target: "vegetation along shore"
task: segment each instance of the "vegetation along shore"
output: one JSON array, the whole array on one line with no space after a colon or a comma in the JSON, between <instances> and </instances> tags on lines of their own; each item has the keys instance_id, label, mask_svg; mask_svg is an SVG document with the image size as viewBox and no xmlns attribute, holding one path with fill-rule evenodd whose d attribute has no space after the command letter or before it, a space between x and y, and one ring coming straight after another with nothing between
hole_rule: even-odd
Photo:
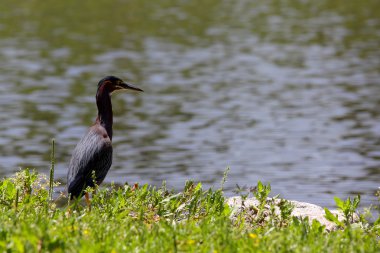
<instances>
[{"instance_id":1,"label":"vegetation along shore","mask_svg":"<svg viewBox=\"0 0 380 253\"><path fill-rule=\"evenodd\" d=\"M144 185L137 187L128 185L99 188L93 196L90 209L83 201L70 201L62 194L53 199L53 190L56 185L51 178L29 170L22 170L12 177L0 180L0 206L1 210L0 229L0 252L7 252L380 252L380 219L370 223L365 214L358 213L356 209L360 201L360 197L344 200L336 199L338 209L341 213L340 217L325 208L325 218L336 225L332 229L312 217L294 215L295 203L277 197L269 198L270 186L258 182L257 186L246 192L240 192L240 196L233 199L227 199L223 194L224 178L219 189L203 189L201 183L186 182L182 192L175 192L168 189L164 183L160 188Z\"/></svg>"}]
</instances>

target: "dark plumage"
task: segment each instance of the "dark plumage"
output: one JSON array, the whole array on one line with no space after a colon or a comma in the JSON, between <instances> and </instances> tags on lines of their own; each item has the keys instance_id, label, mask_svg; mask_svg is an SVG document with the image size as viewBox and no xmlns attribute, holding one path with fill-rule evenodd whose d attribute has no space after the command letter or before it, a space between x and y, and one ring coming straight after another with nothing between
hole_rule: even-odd
<instances>
[{"instance_id":1,"label":"dark plumage","mask_svg":"<svg viewBox=\"0 0 380 253\"><path fill-rule=\"evenodd\" d=\"M69 165L67 177L67 190L71 197L80 197L83 195L83 191L89 186L94 188L94 178L96 184L99 185L105 178L112 163L112 131L113 117L111 99L111 95L114 91L126 89L138 91L142 91L141 89L125 83L119 78L112 76L107 76L98 82L98 88L96 96L96 101L98 109L98 115L94 124L83 138L79 142L75 148Z\"/></svg>"}]
</instances>

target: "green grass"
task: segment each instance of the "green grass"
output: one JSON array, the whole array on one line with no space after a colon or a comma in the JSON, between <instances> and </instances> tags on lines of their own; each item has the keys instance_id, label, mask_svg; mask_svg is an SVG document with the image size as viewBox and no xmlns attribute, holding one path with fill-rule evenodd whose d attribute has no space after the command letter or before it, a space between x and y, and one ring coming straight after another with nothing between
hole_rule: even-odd
<instances>
[{"instance_id":1,"label":"green grass","mask_svg":"<svg viewBox=\"0 0 380 253\"><path fill-rule=\"evenodd\" d=\"M91 211L82 201L69 203L62 195L55 200L50 200L51 179L24 169L12 177L0 181L0 252L379 252L380 221L369 225L362 216L361 223L354 225L342 222L340 229L328 233L317 221L299 220L290 216L291 205L285 201L280 205L281 212L277 214L266 209L261 204L255 209L244 211L232 218L233 210L226 204L222 189L212 190L203 190L201 184L187 182L182 192L168 191L164 185L159 188L144 185L136 189L128 185L121 187L114 186L98 189L92 200ZM252 192L263 204L266 200L271 188L260 183ZM340 202L342 208L348 208L347 219L352 210L347 202Z\"/></svg>"}]
</instances>

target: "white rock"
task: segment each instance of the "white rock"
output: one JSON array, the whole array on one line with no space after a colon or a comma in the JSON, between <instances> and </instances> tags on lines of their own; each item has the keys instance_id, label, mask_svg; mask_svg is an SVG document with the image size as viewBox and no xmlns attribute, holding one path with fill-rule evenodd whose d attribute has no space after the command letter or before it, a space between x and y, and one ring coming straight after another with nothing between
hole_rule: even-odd
<instances>
[{"instance_id":1,"label":"white rock","mask_svg":"<svg viewBox=\"0 0 380 253\"><path fill-rule=\"evenodd\" d=\"M325 218L325 212L323 208L319 206L313 204L291 200L288 200L295 206L291 214L292 216L300 218L304 218L308 217L310 221L312 220L316 220L326 227L326 230L331 231L337 229L337 225L333 222L330 221ZM233 210L234 215L245 208L253 207L257 208L260 202L255 198L247 198L244 202L244 207L242 207L242 198L238 196L236 197L231 197L226 200L227 203ZM338 210L330 210L334 215L338 215L338 219L343 222L344 216L342 212ZM359 218L355 213L354 218L354 222L358 222ZM278 204L282 199L275 199L274 198L274 203ZM273 198L268 198L267 201L273 201ZM275 214L279 214L279 209L277 209ZM270 205L266 205L267 209Z\"/></svg>"}]
</instances>

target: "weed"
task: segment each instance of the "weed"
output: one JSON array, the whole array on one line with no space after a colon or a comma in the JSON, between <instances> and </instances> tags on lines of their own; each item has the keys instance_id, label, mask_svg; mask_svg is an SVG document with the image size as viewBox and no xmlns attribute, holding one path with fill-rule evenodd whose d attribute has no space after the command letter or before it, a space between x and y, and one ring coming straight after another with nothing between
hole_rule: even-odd
<instances>
[{"instance_id":1,"label":"weed","mask_svg":"<svg viewBox=\"0 0 380 253\"><path fill-rule=\"evenodd\" d=\"M350 197L349 197L344 201L337 197L334 197L334 199L338 209L339 210L343 213L344 217L344 221L343 222L339 220L337 215L332 214L326 207L325 210L325 217L339 226L339 227L350 226L350 224L354 222L355 216L355 212L357 209L359 205L360 201L360 195L356 196L352 201Z\"/></svg>"},{"instance_id":2,"label":"weed","mask_svg":"<svg viewBox=\"0 0 380 253\"><path fill-rule=\"evenodd\" d=\"M56 140L52 139L51 146L51 165L50 169L49 186L49 200L51 201L53 197L54 178L55 160L55 141Z\"/></svg>"},{"instance_id":3,"label":"weed","mask_svg":"<svg viewBox=\"0 0 380 253\"><path fill-rule=\"evenodd\" d=\"M252 208L248 199L241 215L242 222L236 222L223 194L222 187L216 190L210 189L204 190L202 184L188 181L181 192L168 191L164 182L162 188L145 185L136 188L128 185L118 186L113 185L109 188L99 188L93 196L91 212L81 200L68 217L66 205L58 207L48 199L51 188L50 179L29 170L22 170L13 177L0 180L0 252L124 252L128 251L135 252L285 252L289 251L300 252L333 252L337 251L352 252L379 252L378 238L379 230L375 225L366 230L347 226L342 230L326 233L323 226L317 222L289 217L292 207L287 201L268 197L271 188L258 183L254 191L247 189L248 193L258 197L258 208Z\"/></svg>"}]
</instances>

